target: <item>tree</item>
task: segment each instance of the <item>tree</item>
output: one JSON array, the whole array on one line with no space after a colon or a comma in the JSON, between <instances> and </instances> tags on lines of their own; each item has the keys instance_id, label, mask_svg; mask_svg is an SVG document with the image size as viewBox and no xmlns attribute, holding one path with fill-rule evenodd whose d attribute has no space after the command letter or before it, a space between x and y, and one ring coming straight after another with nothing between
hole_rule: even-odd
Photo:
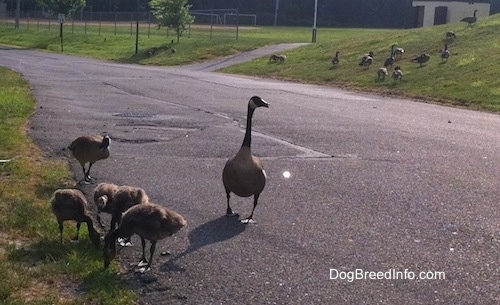
<instances>
[{"instance_id":1,"label":"tree","mask_svg":"<svg viewBox=\"0 0 500 305\"><path fill-rule=\"evenodd\" d=\"M179 42L180 37L185 30L186 30L186 26L194 21L194 17L188 12L191 6L187 4L187 0L151 0L150 5L152 13L158 22L159 27L164 26L168 28L174 29L177 35L177 42Z\"/></svg>"},{"instance_id":2,"label":"tree","mask_svg":"<svg viewBox=\"0 0 500 305\"><path fill-rule=\"evenodd\" d=\"M37 0L38 4L47 8L51 13L55 15L60 14L71 15L75 12L81 8L85 7L86 3L86 0Z\"/></svg>"}]
</instances>

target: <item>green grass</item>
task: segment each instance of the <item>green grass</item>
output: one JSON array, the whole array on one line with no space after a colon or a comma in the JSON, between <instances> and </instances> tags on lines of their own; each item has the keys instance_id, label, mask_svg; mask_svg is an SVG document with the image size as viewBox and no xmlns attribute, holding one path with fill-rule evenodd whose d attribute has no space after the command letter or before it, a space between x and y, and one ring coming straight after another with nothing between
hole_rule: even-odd
<instances>
[{"instance_id":1,"label":"green grass","mask_svg":"<svg viewBox=\"0 0 500 305\"><path fill-rule=\"evenodd\" d=\"M500 82L495 67L500 61L500 38L497 34L500 28L500 16L494 15L480 20L470 27L463 23L456 23L439 26L407 30L318 28L318 43L286 52L288 59L284 64L268 64L268 57L223 69L223 72L274 78L394 95L427 99L441 103L491 111L500 111ZM148 49L167 46L174 37L163 29L158 30L153 26L142 25L140 32L139 54L135 55L135 29L126 24L118 26L115 35L115 27L111 25L101 26L100 33L96 25L88 25L85 32L82 26L65 25L64 46L65 53L129 63L152 65L180 65L248 51L268 44L288 42L311 42L311 29L282 27L240 28L237 41L235 28L203 28L193 27L189 37L181 37L180 43L174 43L176 53L164 50L148 56ZM53 26L49 32L46 26L36 27L32 24L29 29L25 26L18 30L10 28L0 28L0 43L60 52L60 41L57 26ZM391 44L396 44L406 50L404 58L396 63L403 68L404 75L402 83L394 83L390 77L383 81L377 81L376 72L389 54ZM442 62L438 53L445 43L444 33L449 30L454 31L458 38L448 44L452 55L448 62ZM366 71L357 65L361 56L369 51L375 52L375 63ZM431 61L423 68L409 60L424 52L431 54ZM330 60L337 50L341 52L341 64L333 69Z\"/></svg>"},{"instance_id":2,"label":"green grass","mask_svg":"<svg viewBox=\"0 0 500 305\"><path fill-rule=\"evenodd\" d=\"M60 245L58 227L48 203L54 190L64 187L71 187L69 168L64 161L44 159L42 153L31 141L26 133L26 122L34 109L35 103L27 83L15 72L0 67L0 159L10 159L11 162L0 162L0 273L2 277L0 284L0 304L10 305L19 304L97 304L134 304L136 297L113 270L103 270L102 250L96 248L89 242L86 228L83 225L81 242L77 244L68 242L69 237L75 234L75 226L65 225L64 236L67 243Z\"/></svg>"}]
</instances>

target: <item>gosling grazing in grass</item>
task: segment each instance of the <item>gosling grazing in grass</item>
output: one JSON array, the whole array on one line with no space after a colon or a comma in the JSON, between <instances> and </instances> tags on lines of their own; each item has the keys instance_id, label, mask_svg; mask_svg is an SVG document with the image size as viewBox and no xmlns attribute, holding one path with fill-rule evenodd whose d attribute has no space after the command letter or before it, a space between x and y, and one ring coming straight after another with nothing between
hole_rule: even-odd
<instances>
[{"instance_id":1,"label":"gosling grazing in grass","mask_svg":"<svg viewBox=\"0 0 500 305\"><path fill-rule=\"evenodd\" d=\"M422 53L422 54L412 59L412 62L416 62L420 64L420 68L421 67L430 60L430 55L425 53Z\"/></svg>"},{"instance_id":2,"label":"gosling grazing in grass","mask_svg":"<svg viewBox=\"0 0 500 305\"><path fill-rule=\"evenodd\" d=\"M382 80L384 80L386 75L388 74L387 68L386 67L382 67L377 70L377 76L379 81Z\"/></svg>"},{"instance_id":3,"label":"gosling grazing in grass","mask_svg":"<svg viewBox=\"0 0 500 305\"><path fill-rule=\"evenodd\" d=\"M57 219L59 225L60 237L60 242L62 245L63 222L69 220L76 221L77 233L73 240L77 241L79 237L80 226L82 222L86 222L88 229L90 238L93 244L97 247L99 246L100 235L95 229L93 225L93 221L89 213L87 200L82 192L76 189L59 189L54 192L51 201L51 208Z\"/></svg>"},{"instance_id":4,"label":"gosling grazing in grass","mask_svg":"<svg viewBox=\"0 0 500 305\"><path fill-rule=\"evenodd\" d=\"M186 220L179 214L163 206L150 203L136 205L132 207L125 212L118 228L112 231L105 236L104 256L104 267L107 268L116 255L116 240L119 238L129 239L133 234L137 234L141 238L142 250L142 257L137 266L143 268L139 271L146 271L151 269L152 260L156 247L157 241L161 240L174 234L187 225ZM151 244L150 249L150 254L147 260L145 251L146 240L149 240Z\"/></svg>"},{"instance_id":5,"label":"gosling grazing in grass","mask_svg":"<svg viewBox=\"0 0 500 305\"><path fill-rule=\"evenodd\" d=\"M451 54L449 50L448 51L448 46L446 43L443 50L441 50L441 55L442 61L447 61Z\"/></svg>"},{"instance_id":6,"label":"gosling grazing in grass","mask_svg":"<svg viewBox=\"0 0 500 305\"><path fill-rule=\"evenodd\" d=\"M340 55L339 57L340 52L338 50L335 55L332 59L331 61L334 66L338 65L340 61Z\"/></svg>"},{"instance_id":7,"label":"gosling grazing in grass","mask_svg":"<svg viewBox=\"0 0 500 305\"><path fill-rule=\"evenodd\" d=\"M83 136L76 139L72 142L68 148L72 152L73 156L77 159L82 167L83 172L84 176L84 183L89 183L93 179L90 175L90 170L93 164L98 161L108 158L110 154L109 148L111 140L109 136L93 135L88 136ZM85 167L86 163L89 163L87 170Z\"/></svg>"},{"instance_id":8,"label":"gosling grazing in grass","mask_svg":"<svg viewBox=\"0 0 500 305\"><path fill-rule=\"evenodd\" d=\"M365 67L367 69L372 64L373 60L374 53L371 50L369 53L364 55L361 60L359 64L361 66Z\"/></svg>"},{"instance_id":9,"label":"gosling grazing in grass","mask_svg":"<svg viewBox=\"0 0 500 305\"><path fill-rule=\"evenodd\" d=\"M235 156L227 161L223 169L223 173L222 178L224 187L226 192L227 202L226 214L229 216L238 216L238 214L234 213L230 206L230 193L232 192L241 197L248 197L253 195L254 199L252 212L249 217L241 221L243 223L254 223L253 217L254 211L258 203L258 199L266 184L266 174L260 160L251 153L251 142L252 120L253 114L256 108L261 107L269 107L268 103L258 96L254 96L248 101L246 124L246 130L242 146Z\"/></svg>"},{"instance_id":10,"label":"gosling grazing in grass","mask_svg":"<svg viewBox=\"0 0 500 305\"><path fill-rule=\"evenodd\" d=\"M394 81L401 81L403 76L403 73L400 66L396 66L393 71L392 73L392 77Z\"/></svg>"},{"instance_id":11,"label":"gosling grazing in grass","mask_svg":"<svg viewBox=\"0 0 500 305\"><path fill-rule=\"evenodd\" d=\"M467 25L470 26L475 23L476 23L477 19L476 13L477 15L478 10L474 10L473 15L473 16L466 17L460 20L461 22L465 22L469 24Z\"/></svg>"}]
</instances>

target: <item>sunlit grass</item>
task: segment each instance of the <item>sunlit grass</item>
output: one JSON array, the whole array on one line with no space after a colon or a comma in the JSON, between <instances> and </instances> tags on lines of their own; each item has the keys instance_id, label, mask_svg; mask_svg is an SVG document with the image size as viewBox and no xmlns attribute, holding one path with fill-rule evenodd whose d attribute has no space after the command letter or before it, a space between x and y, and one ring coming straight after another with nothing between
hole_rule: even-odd
<instances>
[{"instance_id":1,"label":"sunlit grass","mask_svg":"<svg viewBox=\"0 0 500 305\"><path fill-rule=\"evenodd\" d=\"M57 222L50 209L49 201L52 194L57 188L72 187L69 177L69 168L64 161L45 159L37 146L33 144L26 134L26 122L34 110L35 102L31 95L29 86L18 74L0 67L0 160L0 209L0 300L0 304L11 305L16 304L96 304L97 300L102 304L133 304L136 298L135 294L129 290L124 282L111 270L103 270L102 251L96 248L90 243L85 225L82 226L80 244L69 243L69 238L76 233L75 225L65 225L64 235L65 243L60 246Z\"/></svg>"}]
</instances>

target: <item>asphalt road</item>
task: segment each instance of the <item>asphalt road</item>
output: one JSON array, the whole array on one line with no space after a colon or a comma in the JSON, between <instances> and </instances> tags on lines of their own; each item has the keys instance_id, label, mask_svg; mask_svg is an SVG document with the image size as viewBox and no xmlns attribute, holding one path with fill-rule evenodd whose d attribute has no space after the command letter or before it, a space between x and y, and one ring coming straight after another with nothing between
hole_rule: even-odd
<instances>
[{"instance_id":1,"label":"asphalt road","mask_svg":"<svg viewBox=\"0 0 500 305\"><path fill-rule=\"evenodd\" d=\"M500 164L500 116L411 101L343 91L338 89L207 72L207 69L167 68L126 65L60 55L4 48L0 50L0 64L18 70L31 84L39 106L30 123L32 137L51 157L68 158L66 147L77 135L107 133L112 137L111 158L97 163L91 172L98 180L144 187L154 202L167 205L185 216L190 225L173 237L160 242L157 251L171 251L171 256L155 256L154 270L144 275L134 273L131 264L139 261L140 242L134 238L135 247L123 249L119 254L124 275L141 295L142 304L500 304L500 225L498 175ZM258 94L270 103L270 109L257 109L254 116L253 152L263 159L269 178L255 213L256 224L244 225L224 216L226 202L221 177L223 165L239 148L243 139L247 100ZM251 199L233 197L233 208L245 217L251 212ZM74 160L69 158L76 179L82 179L81 170ZM282 175L284 170L292 173L289 179Z\"/></svg>"}]
</instances>

